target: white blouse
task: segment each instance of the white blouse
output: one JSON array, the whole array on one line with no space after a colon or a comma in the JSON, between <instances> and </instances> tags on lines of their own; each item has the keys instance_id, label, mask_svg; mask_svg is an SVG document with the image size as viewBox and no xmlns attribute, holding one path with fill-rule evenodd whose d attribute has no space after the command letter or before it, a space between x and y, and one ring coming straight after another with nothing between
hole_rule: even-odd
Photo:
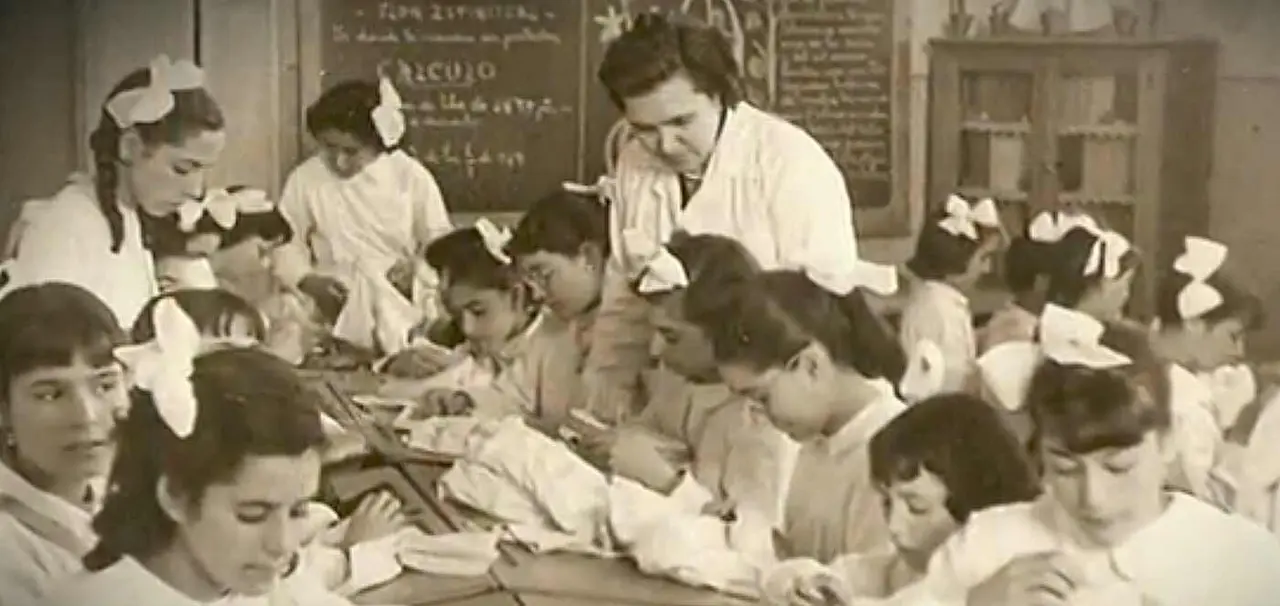
<instances>
[{"instance_id":1,"label":"white blouse","mask_svg":"<svg viewBox=\"0 0 1280 606\"><path fill-rule=\"evenodd\" d=\"M98 297L111 309L120 325L128 330L147 301L158 293L158 288L152 256L143 244L141 227L136 209L120 207L123 217L123 242L119 252L111 253L111 235L108 223L98 206L98 200L91 180L84 176L74 176L60 192L50 199L36 201L30 212L25 213L27 222L18 243L16 257L9 262L10 282L0 294L22 286L53 282L63 282L81 286Z\"/></svg>"}]
</instances>

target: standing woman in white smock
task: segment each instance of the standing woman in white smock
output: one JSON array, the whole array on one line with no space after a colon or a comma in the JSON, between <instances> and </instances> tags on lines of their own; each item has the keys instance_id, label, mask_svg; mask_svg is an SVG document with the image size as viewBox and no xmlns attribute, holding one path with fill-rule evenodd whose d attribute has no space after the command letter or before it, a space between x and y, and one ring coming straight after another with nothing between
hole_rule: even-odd
<instances>
[{"instance_id":1,"label":"standing woman in white smock","mask_svg":"<svg viewBox=\"0 0 1280 606\"><path fill-rule=\"evenodd\" d=\"M80 285L106 303L122 327L130 326L146 301L158 293L151 254L144 245L140 214L161 217L177 212L182 205L198 203L203 198L205 173L219 158L225 145L224 120L220 107L204 87L204 75L194 63L159 57L145 70L134 71L115 86L105 102L99 124L89 139L95 165L92 177L76 175L52 198L36 201L34 207L24 214L27 222L18 241L15 258L7 265L10 279L5 292L21 286L56 281Z\"/></svg>"},{"instance_id":2,"label":"standing woman in white smock","mask_svg":"<svg viewBox=\"0 0 1280 606\"><path fill-rule=\"evenodd\" d=\"M598 75L630 127L631 137L622 147L608 196L613 199L612 231L615 243L624 229L638 231L663 244L675 230L723 235L741 241L764 270L797 269L843 276L858 258L850 199L841 171L818 143L801 129L742 101L738 65L724 36L710 26L643 13L608 47ZM651 334L644 304L628 289L628 278L640 269L630 266L624 246L614 245L614 261L609 263L586 376L599 383L587 386L590 410L610 421L624 415L640 401L639 376L648 359Z\"/></svg>"}]
</instances>

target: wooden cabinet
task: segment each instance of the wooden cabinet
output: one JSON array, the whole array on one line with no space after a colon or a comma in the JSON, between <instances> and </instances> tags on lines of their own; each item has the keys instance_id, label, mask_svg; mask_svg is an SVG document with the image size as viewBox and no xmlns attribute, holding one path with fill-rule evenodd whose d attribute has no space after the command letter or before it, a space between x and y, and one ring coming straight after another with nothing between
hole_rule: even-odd
<instances>
[{"instance_id":1,"label":"wooden cabinet","mask_svg":"<svg viewBox=\"0 0 1280 606\"><path fill-rule=\"evenodd\" d=\"M1021 38L1013 39L940 39L931 41L928 203L936 210L951 193L997 199L1007 227L1017 234L1038 211L1074 207L1090 213L1108 226L1129 236L1144 255L1144 267L1134 288L1133 312L1143 318L1150 312L1157 278L1180 252L1184 235L1206 235L1209 223L1208 188L1212 159L1217 42L1194 40L1175 41Z\"/></svg>"}]
</instances>

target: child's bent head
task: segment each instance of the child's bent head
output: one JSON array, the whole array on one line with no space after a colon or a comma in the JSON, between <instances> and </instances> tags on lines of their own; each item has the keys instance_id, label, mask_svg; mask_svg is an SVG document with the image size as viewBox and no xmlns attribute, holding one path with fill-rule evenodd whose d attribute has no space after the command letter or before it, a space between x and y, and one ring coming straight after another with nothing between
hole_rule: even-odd
<instances>
[{"instance_id":1,"label":"child's bent head","mask_svg":"<svg viewBox=\"0 0 1280 606\"><path fill-rule=\"evenodd\" d=\"M923 227L918 237L914 254L906 266L912 273L923 280L948 282L962 291L972 289L981 277L991 270L992 260L1003 241L1003 233L993 201L985 201L972 205L953 195L944 209L930 218Z\"/></svg>"},{"instance_id":2,"label":"child's bent head","mask_svg":"<svg viewBox=\"0 0 1280 606\"><path fill-rule=\"evenodd\" d=\"M506 249L529 282L539 289L544 302L553 313L566 320L577 318L594 309L599 302L605 265L611 253L609 230L609 208L595 197L560 191L537 200L520 220Z\"/></svg>"},{"instance_id":3,"label":"child's bent head","mask_svg":"<svg viewBox=\"0 0 1280 606\"><path fill-rule=\"evenodd\" d=\"M0 300L0 428L13 448L5 456L17 458L18 467L30 469L58 483L81 481L104 475L110 460L117 416L127 405L123 371L113 356L113 349L126 339L111 311L91 293L71 284L48 283L14 290Z\"/></svg>"},{"instance_id":4,"label":"child's bent head","mask_svg":"<svg viewBox=\"0 0 1280 606\"><path fill-rule=\"evenodd\" d=\"M925 399L900 414L873 437L869 445L870 468L873 481L885 495L886 513L892 538L900 551L915 553L925 558L975 512L991 506L1031 500L1037 496L1039 487L1025 452L992 406L975 397L962 394L948 394Z\"/></svg>"},{"instance_id":5,"label":"child's bent head","mask_svg":"<svg viewBox=\"0 0 1280 606\"><path fill-rule=\"evenodd\" d=\"M859 375L864 379L883 378L895 383L901 378L906 358L883 320L870 307L860 289L842 295L833 294L801 272L780 270L763 273L759 278L719 294L725 302L712 314L702 314L693 320L709 333L722 379L732 390L763 404L774 425L798 440L810 439L829 427L832 402L849 394L838 394L843 376Z\"/></svg>"},{"instance_id":6,"label":"child's bent head","mask_svg":"<svg viewBox=\"0 0 1280 606\"><path fill-rule=\"evenodd\" d=\"M1138 254L1124 237L1115 232L1084 227L1075 227L1066 232L1060 240L1045 248L1044 271L1048 281L1046 295L1048 302L1061 306L1081 311L1105 321L1121 319L1130 298L1133 283L1140 261Z\"/></svg>"},{"instance_id":7,"label":"child's bent head","mask_svg":"<svg viewBox=\"0 0 1280 606\"><path fill-rule=\"evenodd\" d=\"M1260 328L1264 322L1264 314L1258 299L1219 270L1228 253L1225 246L1200 238L1187 238L1188 249L1161 279L1157 293L1156 310L1158 323L1157 338L1163 357L1194 370L1212 370L1218 367L1243 361L1245 354L1245 334Z\"/></svg>"},{"instance_id":8,"label":"child's bent head","mask_svg":"<svg viewBox=\"0 0 1280 606\"><path fill-rule=\"evenodd\" d=\"M381 102L379 86L372 82L352 80L339 83L324 92L306 111L305 119L307 131L316 141L320 148L321 157L327 168L340 178L347 179L356 175L383 153L394 150L395 146L385 144L379 134L373 118L373 111Z\"/></svg>"},{"instance_id":9,"label":"child's bent head","mask_svg":"<svg viewBox=\"0 0 1280 606\"><path fill-rule=\"evenodd\" d=\"M425 254L427 263L440 274L443 305L456 325L472 347L482 351L496 351L527 324L536 313L537 305L512 260L504 250L506 244L498 229L485 221L486 227L461 228L434 241L428 246Z\"/></svg>"},{"instance_id":10,"label":"child's bent head","mask_svg":"<svg viewBox=\"0 0 1280 606\"><path fill-rule=\"evenodd\" d=\"M740 289L742 285L758 278L758 267L748 251L737 240L712 234L693 235L678 231L658 254L669 255L683 275L676 282L687 282L686 286L663 283L657 274L661 271L656 267L644 268L634 286L650 305L652 322L661 342L661 358L664 365L678 374L695 381L709 382L718 380L718 372L709 334L702 328L727 302L723 295Z\"/></svg>"},{"instance_id":11,"label":"child's bent head","mask_svg":"<svg viewBox=\"0 0 1280 606\"><path fill-rule=\"evenodd\" d=\"M198 355L187 364L177 358L195 351L165 352L166 359L134 360L151 368L146 381L140 382L131 395L131 408L121 427L121 447L111 472L111 486L104 506L93 523L101 542L84 560L90 570L102 569L124 555L143 560L160 557L176 558L204 571L201 591L213 597L230 592L251 596L265 593L296 550L306 522L305 509L319 487L320 449L324 440L314 394L285 362L257 349L231 348Z\"/></svg>"},{"instance_id":12,"label":"child's bent head","mask_svg":"<svg viewBox=\"0 0 1280 606\"><path fill-rule=\"evenodd\" d=\"M152 299L144 306L131 330L132 342L139 343L153 340L156 334L155 311L157 306L165 301L172 301L182 309L195 325L206 345L205 349L214 349L226 343L260 342L266 337L266 327L262 314L248 302L235 294L221 289L184 289L163 294Z\"/></svg>"},{"instance_id":13,"label":"child's bent head","mask_svg":"<svg viewBox=\"0 0 1280 606\"><path fill-rule=\"evenodd\" d=\"M1083 535L1100 544L1114 544L1159 514L1169 451L1167 434L1172 423L1168 371L1152 352L1147 332L1140 327L1126 324L1108 324L1099 340L1084 335L1075 342L1049 337L1044 332L1055 329L1042 319L1042 342L1047 358L1034 373L1027 396L1046 488L1074 519Z\"/></svg>"}]
</instances>

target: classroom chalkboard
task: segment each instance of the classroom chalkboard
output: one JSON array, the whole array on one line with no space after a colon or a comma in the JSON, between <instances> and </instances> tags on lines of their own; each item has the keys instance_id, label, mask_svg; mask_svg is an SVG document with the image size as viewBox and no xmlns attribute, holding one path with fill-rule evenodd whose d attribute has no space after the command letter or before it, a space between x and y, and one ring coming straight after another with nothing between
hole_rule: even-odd
<instances>
[{"instance_id":1,"label":"classroom chalkboard","mask_svg":"<svg viewBox=\"0 0 1280 606\"><path fill-rule=\"evenodd\" d=\"M894 0L404 0L400 1L324 0L321 21L322 87L350 78L392 77L405 100L409 126L406 147L436 174L450 208L456 212L514 212L567 179L591 180L604 169L604 140L620 117L594 75L608 41L624 27L626 16L652 10L684 12L718 27L727 35L742 66L746 99L807 129L833 157L845 175L856 208L876 209L894 203L893 161L896 157L894 130Z\"/></svg>"}]
</instances>

